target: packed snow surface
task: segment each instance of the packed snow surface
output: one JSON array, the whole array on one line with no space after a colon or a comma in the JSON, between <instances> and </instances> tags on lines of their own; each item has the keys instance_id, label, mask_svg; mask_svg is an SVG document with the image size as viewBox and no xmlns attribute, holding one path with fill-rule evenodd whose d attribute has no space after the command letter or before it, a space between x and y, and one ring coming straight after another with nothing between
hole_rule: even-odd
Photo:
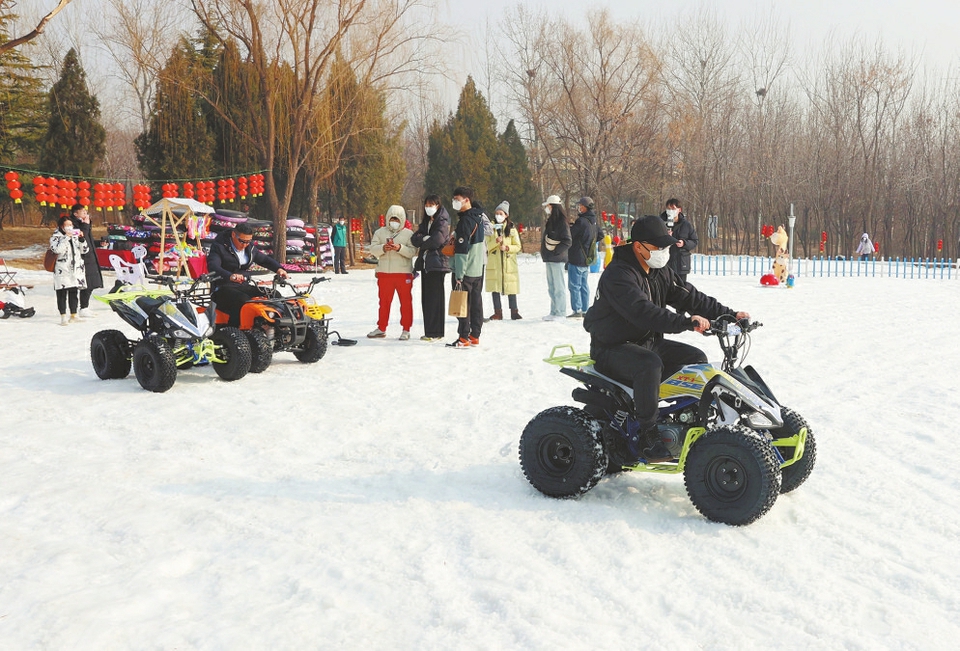
<instances>
[{"instance_id":1,"label":"packed snow surface","mask_svg":"<svg viewBox=\"0 0 960 651\"><path fill-rule=\"evenodd\" d=\"M748 358L783 402L807 418L818 439L818 463L810 479L751 526L733 527L708 522L691 506L681 477L628 473L606 479L579 500L547 499L527 484L518 464L518 439L526 423L543 408L572 403L573 381L541 361L557 343L587 350L589 339L580 321L542 322L548 303L543 264L526 257L521 263L520 321L487 322L478 348L459 351L423 341L416 284L413 340L401 343L396 303L385 341L363 337L376 326L377 294L373 271L355 271L318 286L314 295L333 308L332 328L361 341L354 348L332 346L318 364L302 365L289 353L278 354L268 371L227 384L209 368L181 371L169 393L146 393L133 378L101 382L90 367L89 341L98 329L117 328L134 335L104 304L94 301L95 319L60 328L49 273L21 271L18 280L37 285L26 297L38 315L0 321L0 649L623 649L844 648L956 649L960 641L960 473L956 452L960 406L954 377L960 365L960 281L803 277L795 288L761 288L754 276L690 276L700 289L762 321ZM720 360L715 340L689 333L677 336ZM449 318L446 340L455 339L455 320Z\"/></svg>"}]
</instances>

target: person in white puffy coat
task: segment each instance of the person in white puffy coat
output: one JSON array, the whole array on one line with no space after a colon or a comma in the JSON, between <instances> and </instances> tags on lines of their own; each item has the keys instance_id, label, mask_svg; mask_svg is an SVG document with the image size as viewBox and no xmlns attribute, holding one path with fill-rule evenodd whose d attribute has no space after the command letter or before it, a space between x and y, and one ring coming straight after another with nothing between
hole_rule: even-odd
<instances>
[{"instance_id":1,"label":"person in white puffy coat","mask_svg":"<svg viewBox=\"0 0 960 651\"><path fill-rule=\"evenodd\" d=\"M50 238L49 249L58 256L54 269L54 287L56 291L58 309L61 316L61 325L79 321L77 316L79 301L78 292L86 287L86 275L83 255L89 250L89 246L79 229L74 228L73 222L69 216L59 218L57 229ZM68 322L67 315L68 302L71 315Z\"/></svg>"},{"instance_id":2,"label":"person in white puffy coat","mask_svg":"<svg viewBox=\"0 0 960 651\"><path fill-rule=\"evenodd\" d=\"M860 255L860 260L864 261L869 259L869 256L875 254L875 248L868 234L864 232L856 250L856 254Z\"/></svg>"},{"instance_id":3,"label":"person in white puffy coat","mask_svg":"<svg viewBox=\"0 0 960 651\"><path fill-rule=\"evenodd\" d=\"M411 244L413 232L404 226L406 219L406 213L401 205L391 205L387 212L386 225L375 232L368 250L378 261L376 273L379 295L379 310L377 328L368 334L368 338L385 338L394 293L398 294L400 303L401 340L409 340L413 319L412 294L413 272L413 262L419 250Z\"/></svg>"}]
</instances>

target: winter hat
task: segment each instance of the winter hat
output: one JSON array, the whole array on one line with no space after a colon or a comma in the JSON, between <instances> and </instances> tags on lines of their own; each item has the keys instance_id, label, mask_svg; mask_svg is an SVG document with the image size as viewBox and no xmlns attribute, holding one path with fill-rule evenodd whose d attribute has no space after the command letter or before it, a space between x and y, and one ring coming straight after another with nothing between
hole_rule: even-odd
<instances>
[{"instance_id":1,"label":"winter hat","mask_svg":"<svg viewBox=\"0 0 960 651\"><path fill-rule=\"evenodd\" d=\"M547 197L546 201L542 203L542 206L546 206L552 204L556 204L561 205L562 201L560 197L554 194Z\"/></svg>"},{"instance_id":2,"label":"winter hat","mask_svg":"<svg viewBox=\"0 0 960 651\"><path fill-rule=\"evenodd\" d=\"M588 209L593 209L595 204L592 198L588 196L584 196L579 199L578 203Z\"/></svg>"},{"instance_id":3,"label":"winter hat","mask_svg":"<svg viewBox=\"0 0 960 651\"><path fill-rule=\"evenodd\" d=\"M631 229L630 238L626 243L641 242L645 242L661 248L676 244L678 240L673 237L668 233L666 225L658 216L646 216L636 220Z\"/></svg>"},{"instance_id":4,"label":"winter hat","mask_svg":"<svg viewBox=\"0 0 960 651\"><path fill-rule=\"evenodd\" d=\"M509 216L509 211L510 205L508 201L503 201L496 207L495 211L501 211L505 213L505 214Z\"/></svg>"},{"instance_id":5,"label":"winter hat","mask_svg":"<svg viewBox=\"0 0 960 651\"><path fill-rule=\"evenodd\" d=\"M397 218L401 224L405 223L406 219L406 215L405 211L403 207L399 205L391 205L388 209L386 215L386 222L388 222L393 218Z\"/></svg>"}]
</instances>

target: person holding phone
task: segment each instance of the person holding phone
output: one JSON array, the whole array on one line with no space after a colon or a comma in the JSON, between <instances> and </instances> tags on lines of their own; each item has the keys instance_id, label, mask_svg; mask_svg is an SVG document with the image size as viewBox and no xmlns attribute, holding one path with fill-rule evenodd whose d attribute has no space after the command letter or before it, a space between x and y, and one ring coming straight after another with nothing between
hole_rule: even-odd
<instances>
[{"instance_id":1,"label":"person holding phone","mask_svg":"<svg viewBox=\"0 0 960 651\"><path fill-rule=\"evenodd\" d=\"M405 341L409 339L413 320L412 295L413 271L413 260L417 255L417 248L410 243L414 232L404 226L407 214L401 205L391 205L386 214L386 225L375 232L368 250L378 261L376 273L379 297L379 308L377 328L367 334L368 338L385 338L394 293L398 295L400 304L401 340Z\"/></svg>"},{"instance_id":2,"label":"person holding phone","mask_svg":"<svg viewBox=\"0 0 960 651\"><path fill-rule=\"evenodd\" d=\"M70 216L62 216L58 221L58 227L51 237L49 247L58 257L54 267L54 286L56 293L58 310L61 316L60 325L65 326L79 321L77 312L79 303L78 292L86 288L86 276L84 255L89 249L89 244L81 231L74 227L74 223ZM70 310L69 321L67 315L68 302Z\"/></svg>"}]
</instances>

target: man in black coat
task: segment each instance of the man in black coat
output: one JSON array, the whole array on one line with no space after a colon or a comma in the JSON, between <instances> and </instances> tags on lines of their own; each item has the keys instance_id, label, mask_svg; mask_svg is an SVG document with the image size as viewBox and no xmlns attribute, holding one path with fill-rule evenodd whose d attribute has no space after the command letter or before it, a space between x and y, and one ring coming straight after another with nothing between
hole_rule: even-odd
<instances>
[{"instance_id":1,"label":"man in black coat","mask_svg":"<svg viewBox=\"0 0 960 651\"><path fill-rule=\"evenodd\" d=\"M677 244L671 248L670 259L670 266L685 283L691 267L690 257L691 251L695 249L698 244L698 236L692 224L684 216L679 199L671 198L666 203L666 210L660 216L666 224L669 232L677 240Z\"/></svg>"},{"instance_id":2,"label":"man in black coat","mask_svg":"<svg viewBox=\"0 0 960 651\"><path fill-rule=\"evenodd\" d=\"M588 278L590 265L588 261L594 249L597 236L596 217L593 210L594 204L592 198L585 196L580 198L577 205L578 216L571 226L570 231L572 241L568 255L568 284L572 313L567 318L583 318L589 306L590 298Z\"/></svg>"},{"instance_id":3,"label":"man in black coat","mask_svg":"<svg viewBox=\"0 0 960 651\"><path fill-rule=\"evenodd\" d=\"M211 299L219 310L229 315L228 326L239 327L241 307L252 298L262 295L257 287L245 283L251 274L250 269L253 264L257 264L286 278L286 272L277 260L259 251L253 243L253 227L242 222L232 230L221 232L215 239L207 256L208 271L217 274L218 279L214 281Z\"/></svg>"},{"instance_id":4,"label":"man in black coat","mask_svg":"<svg viewBox=\"0 0 960 651\"><path fill-rule=\"evenodd\" d=\"M90 310L89 305L90 298L94 289L103 288L103 280L96 252L95 242L92 236L92 228L88 208L81 204L74 204L71 209L71 218L75 227L80 230L89 247L87 252L83 254L86 282L86 286L79 291L79 317L84 318L92 318L96 315Z\"/></svg>"},{"instance_id":5,"label":"man in black coat","mask_svg":"<svg viewBox=\"0 0 960 651\"><path fill-rule=\"evenodd\" d=\"M669 250L677 241L667 231L665 223L655 215L638 219L633 225L627 245L616 247L612 261L600 277L596 299L584 318L584 327L591 335L591 355L598 371L633 387L635 415L640 424L639 435L627 443L629 450L650 463L665 461L674 458L660 439L657 424L660 383L686 364L706 363L707 358L700 349L683 343L664 339L664 333L677 333L692 330L702 333L709 328L710 320L734 311L682 281L667 266ZM746 312L736 312L737 318L750 318ZM666 309L667 304L674 307L677 313ZM682 316L685 311L695 316Z\"/></svg>"}]
</instances>

